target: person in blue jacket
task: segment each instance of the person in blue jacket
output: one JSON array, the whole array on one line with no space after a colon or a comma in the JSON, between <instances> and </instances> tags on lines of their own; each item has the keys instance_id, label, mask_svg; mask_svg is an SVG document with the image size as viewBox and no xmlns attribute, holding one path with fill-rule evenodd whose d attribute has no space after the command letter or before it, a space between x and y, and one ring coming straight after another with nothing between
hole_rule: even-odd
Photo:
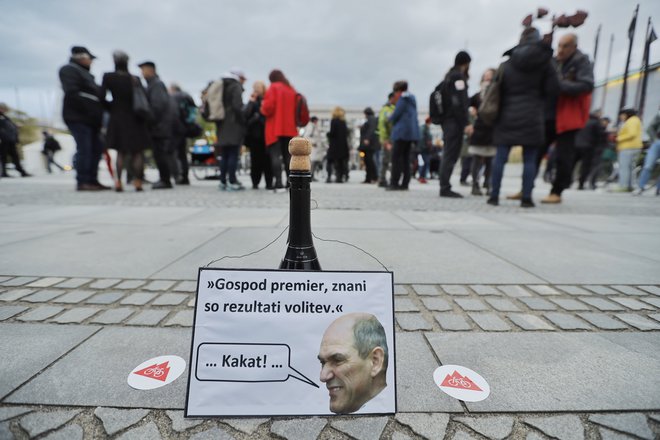
<instances>
[{"instance_id":1,"label":"person in blue jacket","mask_svg":"<svg viewBox=\"0 0 660 440\"><path fill-rule=\"evenodd\" d=\"M391 181L387 190L408 190L411 172L411 166L410 159L412 146L419 140L419 125L416 102L415 96L408 91L408 83L405 81L397 81L393 86L393 90L396 104L395 109L389 119L392 123L391 140L393 144Z\"/></svg>"}]
</instances>

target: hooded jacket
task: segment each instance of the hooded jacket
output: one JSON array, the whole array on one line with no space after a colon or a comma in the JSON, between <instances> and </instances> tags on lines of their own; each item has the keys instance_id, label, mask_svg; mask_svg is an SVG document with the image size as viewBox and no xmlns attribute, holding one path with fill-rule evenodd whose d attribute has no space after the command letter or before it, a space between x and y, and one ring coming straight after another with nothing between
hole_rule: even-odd
<instances>
[{"instance_id":1,"label":"hooded jacket","mask_svg":"<svg viewBox=\"0 0 660 440\"><path fill-rule=\"evenodd\" d=\"M419 140L419 129L416 102L414 95L407 91L402 93L396 104L394 111L389 118L393 125L392 127L391 138L392 141L415 141Z\"/></svg>"},{"instance_id":2,"label":"hooded jacket","mask_svg":"<svg viewBox=\"0 0 660 440\"><path fill-rule=\"evenodd\" d=\"M228 75L222 78L223 83L223 105L225 109L225 118L217 122L218 134L218 138L217 142L219 146L241 146L244 140L246 130L246 126L244 117L242 97L243 87L237 79Z\"/></svg>"},{"instance_id":3,"label":"hooded jacket","mask_svg":"<svg viewBox=\"0 0 660 440\"><path fill-rule=\"evenodd\" d=\"M540 42L524 43L506 52L511 57L504 64L501 82L500 99L500 109L493 133L493 141L495 145L510 145L539 146L544 144L545 131L544 108L546 100L556 96L559 88L558 79L551 63L552 55L552 48Z\"/></svg>"},{"instance_id":4,"label":"hooded jacket","mask_svg":"<svg viewBox=\"0 0 660 440\"><path fill-rule=\"evenodd\" d=\"M298 135L298 131L295 120L296 98L296 92L292 87L280 82L274 82L269 87L265 94L260 111L266 117L265 126L265 138L266 146L270 146L277 142L279 137L293 137Z\"/></svg>"}]
</instances>

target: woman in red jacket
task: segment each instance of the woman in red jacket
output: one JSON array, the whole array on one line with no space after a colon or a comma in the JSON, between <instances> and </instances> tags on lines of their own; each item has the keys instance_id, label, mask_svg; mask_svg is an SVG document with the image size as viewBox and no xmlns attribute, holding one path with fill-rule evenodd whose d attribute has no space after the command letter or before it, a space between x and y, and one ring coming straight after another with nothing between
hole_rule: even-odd
<instances>
[{"instance_id":1,"label":"woman in red jacket","mask_svg":"<svg viewBox=\"0 0 660 440\"><path fill-rule=\"evenodd\" d=\"M274 189L283 188L282 179L282 161L288 178L290 157L288 151L288 144L291 138L298 135L295 119L296 92L282 72L274 69L268 76L271 84L265 94L260 111L266 117L265 126L265 140L272 167L272 174L275 180Z\"/></svg>"}]
</instances>

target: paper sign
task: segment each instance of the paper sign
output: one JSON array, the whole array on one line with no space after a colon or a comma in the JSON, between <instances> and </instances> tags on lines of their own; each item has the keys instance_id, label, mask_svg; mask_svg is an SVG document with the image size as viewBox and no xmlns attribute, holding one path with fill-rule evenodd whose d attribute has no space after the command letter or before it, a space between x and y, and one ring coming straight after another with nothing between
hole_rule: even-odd
<instances>
[{"instance_id":1,"label":"paper sign","mask_svg":"<svg viewBox=\"0 0 660 440\"><path fill-rule=\"evenodd\" d=\"M178 356L166 355L147 360L136 367L129 375L127 379L129 385L133 388L141 390L148 390L158 388L168 384L177 379L185 371L185 360Z\"/></svg>"},{"instance_id":2,"label":"paper sign","mask_svg":"<svg viewBox=\"0 0 660 440\"><path fill-rule=\"evenodd\" d=\"M190 362L186 417L363 414L387 414L396 412L395 360L393 309L393 277L391 272L349 272L234 270L202 268L199 274Z\"/></svg>"},{"instance_id":3,"label":"paper sign","mask_svg":"<svg viewBox=\"0 0 660 440\"><path fill-rule=\"evenodd\" d=\"M454 365L444 365L436 369L433 375L435 384L444 392L452 397L463 401L474 402L482 401L488 397L490 393L490 388L487 382L482 376L470 369L462 366Z\"/></svg>"}]
</instances>

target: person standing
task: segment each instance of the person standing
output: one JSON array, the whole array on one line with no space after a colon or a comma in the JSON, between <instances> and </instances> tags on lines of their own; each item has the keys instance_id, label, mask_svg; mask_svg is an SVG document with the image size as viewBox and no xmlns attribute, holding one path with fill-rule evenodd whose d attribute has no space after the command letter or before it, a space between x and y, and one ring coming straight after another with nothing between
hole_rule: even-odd
<instances>
[{"instance_id":1,"label":"person standing","mask_svg":"<svg viewBox=\"0 0 660 440\"><path fill-rule=\"evenodd\" d=\"M153 120L150 127L150 132L152 140L153 155L159 172L159 181L152 185L152 189L169 189L173 188L171 180L173 169L173 153L172 148L173 118L175 112L169 94L165 85L156 72L156 66L154 62L150 61L146 61L138 65L141 68L142 74L147 83L147 95L153 116Z\"/></svg>"},{"instance_id":2,"label":"person standing","mask_svg":"<svg viewBox=\"0 0 660 440\"><path fill-rule=\"evenodd\" d=\"M411 165L410 160L412 147L419 139L419 126L415 96L408 91L408 83L405 81L398 81L392 85L396 103L395 110L389 118L392 125L391 139L393 143L392 156L392 169L390 185L387 190L408 190L411 171Z\"/></svg>"},{"instance_id":3,"label":"person standing","mask_svg":"<svg viewBox=\"0 0 660 440\"><path fill-rule=\"evenodd\" d=\"M269 73L270 86L266 92L261 107L261 113L266 117L265 126L265 140L267 151L271 161L272 172L275 183L273 187L276 192L284 186L282 182L282 168L286 173L288 187L289 164L290 156L288 150L288 144L291 138L298 135L295 118L296 104L296 91L291 85L281 70L275 69Z\"/></svg>"},{"instance_id":4,"label":"person standing","mask_svg":"<svg viewBox=\"0 0 660 440\"><path fill-rule=\"evenodd\" d=\"M57 140L49 132L44 130L42 134L44 138L44 143L43 148L41 152L45 159L47 172L50 174L52 173L51 165L53 165L60 169L60 171L66 171L66 169L54 160L55 153L61 150L61 146Z\"/></svg>"},{"instance_id":5,"label":"person standing","mask_svg":"<svg viewBox=\"0 0 660 440\"><path fill-rule=\"evenodd\" d=\"M496 153L496 148L493 142L493 127L488 125L479 117L478 110L482 102L486 90L491 83L495 74L496 70L490 67L483 73L480 84L480 91L470 99L470 106L477 111L475 121L473 125L474 129L469 141L468 153L472 156L471 170L472 180L472 195L481 196L483 193L479 184L479 175L483 166L484 169L484 188L489 193L491 181L492 160Z\"/></svg>"},{"instance_id":6,"label":"person standing","mask_svg":"<svg viewBox=\"0 0 660 440\"><path fill-rule=\"evenodd\" d=\"M380 149L378 134L378 121L372 108L368 107L363 111L366 119L360 130L360 145L359 149L364 153L364 160L366 172L365 180L362 182L367 184L377 182L378 177L377 172L377 168L375 162L375 157L376 151Z\"/></svg>"},{"instance_id":7,"label":"person standing","mask_svg":"<svg viewBox=\"0 0 660 440\"><path fill-rule=\"evenodd\" d=\"M618 116L622 124L616 138L619 169L618 181L619 185L617 192L632 192L632 172L634 164L634 160L641 151L643 146L642 139L642 124L640 119L634 109L623 109Z\"/></svg>"},{"instance_id":8,"label":"person standing","mask_svg":"<svg viewBox=\"0 0 660 440\"><path fill-rule=\"evenodd\" d=\"M660 112L658 112L652 121L647 130L651 144L647 151L644 161L644 163L638 183L639 188L635 191L634 195L641 195L644 191L653 170L660 155ZM656 183L656 196L660 194L660 179L658 179Z\"/></svg>"},{"instance_id":9,"label":"person standing","mask_svg":"<svg viewBox=\"0 0 660 440\"><path fill-rule=\"evenodd\" d=\"M323 135L321 127L319 125L318 117L312 116L308 124L304 130L304 137L308 138L312 145L312 151L310 157L311 165L312 181L317 181L316 177L316 173L323 168L323 161L327 151L326 142Z\"/></svg>"},{"instance_id":10,"label":"person standing","mask_svg":"<svg viewBox=\"0 0 660 440\"><path fill-rule=\"evenodd\" d=\"M100 136L103 114L103 107L100 87L95 82L94 77L90 72L91 65L95 57L83 46L74 46L71 50L71 57L68 64L60 68L59 76L64 93L62 112L63 119L75 140L76 144L76 178L78 191L90 191L107 190L111 188L98 183L98 164L104 151Z\"/></svg>"},{"instance_id":11,"label":"person standing","mask_svg":"<svg viewBox=\"0 0 660 440\"><path fill-rule=\"evenodd\" d=\"M568 188L571 184L575 150L575 139L577 134L586 124L589 117L589 111L591 104L591 95L594 85L593 67L588 57L578 49L578 40L576 34L566 34L559 40L556 58L559 78L560 91L556 106L556 131L557 135L555 148L556 162L556 173L550 194L540 202L548 204L558 204L562 201L561 196L563 191Z\"/></svg>"},{"instance_id":12,"label":"person standing","mask_svg":"<svg viewBox=\"0 0 660 440\"><path fill-rule=\"evenodd\" d=\"M14 122L7 115L9 108L6 103L0 103L0 149L1 177L10 177L6 169L8 155L10 157L16 170L20 173L22 177L28 177L31 175L25 171L21 164L17 148L19 140L18 128Z\"/></svg>"},{"instance_id":13,"label":"person standing","mask_svg":"<svg viewBox=\"0 0 660 440\"><path fill-rule=\"evenodd\" d=\"M523 31L518 45L504 54L510 57L501 67L499 84L500 90L500 104L498 116L494 126L493 141L497 148L493 168L491 193L487 203L491 205L499 205L499 195L504 168L512 146L523 145L523 192L520 207L530 208L535 206L532 200L532 193L536 171L537 149L543 145L545 128L543 110L546 96L557 95L559 84L551 62L552 56L552 48L541 41L541 37L537 29L530 27Z\"/></svg>"},{"instance_id":14,"label":"person standing","mask_svg":"<svg viewBox=\"0 0 660 440\"><path fill-rule=\"evenodd\" d=\"M379 173L379 182L378 186L385 188L388 186L387 174L391 167L392 147L391 137L392 123L388 120L395 108L395 97L392 91L388 96L388 101L380 110L378 118L378 133L381 146L381 159Z\"/></svg>"},{"instance_id":15,"label":"person standing","mask_svg":"<svg viewBox=\"0 0 660 440\"><path fill-rule=\"evenodd\" d=\"M266 151L265 138L265 118L260 111L264 95L266 91L266 86L264 82L260 81L255 81L253 85L253 90L250 99L243 109L244 118L246 125L245 145L250 151L251 174L252 188L257 190L263 174L265 179L266 189L272 189L272 171L269 158Z\"/></svg>"},{"instance_id":16,"label":"person standing","mask_svg":"<svg viewBox=\"0 0 660 440\"><path fill-rule=\"evenodd\" d=\"M117 151L115 182L115 191L123 191L121 180L123 171L125 167L137 192L142 190L142 185L144 170L144 150L151 147L151 140L147 126L147 121L140 119L133 109L133 95L134 87L142 87L139 78L130 74L128 70L129 57L124 51L114 51L113 56L116 71L107 73L103 77L101 88L101 94L109 111L110 115L106 137L106 145ZM111 103L105 100L108 90L112 96Z\"/></svg>"},{"instance_id":17,"label":"person standing","mask_svg":"<svg viewBox=\"0 0 660 440\"><path fill-rule=\"evenodd\" d=\"M347 161L349 157L349 144L348 140L349 136L348 128L345 119L345 112L343 108L339 107L334 108L330 125L330 129L327 135L329 146L327 154L327 176L326 183L331 183L332 173L335 172L335 183L344 183L344 178L348 171L345 169Z\"/></svg>"},{"instance_id":18,"label":"person standing","mask_svg":"<svg viewBox=\"0 0 660 440\"><path fill-rule=\"evenodd\" d=\"M201 128L197 123L197 107L191 95L182 90L178 84L172 83L169 88L169 92L174 102L175 110L175 118L173 130L172 145L176 161L176 178L175 183L178 185L190 185L189 176L188 145L187 138L201 135Z\"/></svg>"},{"instance_id":19,"label":"person standing","mask_svg":"<svg viewBox=\"0 0 660 440\"><path fill-rule=\"evenodd\" d=\"M590 114L589 119L584 128L577 133L575 141L575 152L574 163L571 169L574 169L578 162L580 163L579 182L578 190L583 190L586 182L592 169L594 155L601 137L601 131L600 112L597 111Z\"/></svg>"},{"instance_id":20,"label":"person standing","mask_svg":"<svg viewBox=\"0 0 660 440\"><path fill-rule=\"evenodd\" d=\"M443 102L447 103L443 111L447 112L442 124L444 143L440 168L440 197L461 198L462 194L452 191L450 180L454 167L460 155L464 133L471 135L471 128L468 124L468 109L469 105L467 85L469 77L469 69L471 58L467 52L459 51L455 58L454 64L445 77L445 90L443 94Z\"/></svg>"},{"instance_id":21,"label":"person standing","mask_svg":"<svg viewBox=\"0 0 660 440\"><path fill-rule=\"evenodd\" d=\"M220 177L220 182L219 186L221 190L235 191L245 189L236 177L240 151L245 135L245 124L242 99L243 85L246 80L245 73L240 69L234 68L222 77L223 87L223 95L222 99L225 112L224 119L216 122L218 139L217 143L221 150Z\"/></svg>"},{"instance_id":22,"label":"person standing","mask_svg":"<svg viewBox=\"0 0 660 440\"><path fill-rule=\"evenodd\" d=\"M427 184L427 176L429 175L431 155L433 148L433 138L430 127L431 127L431 121L430 117L427 117L424 124L420 126L420 139L417 150L421 156L423 163L419 170L418 181L423 184Z\"/></svg>"}]
</instances>

